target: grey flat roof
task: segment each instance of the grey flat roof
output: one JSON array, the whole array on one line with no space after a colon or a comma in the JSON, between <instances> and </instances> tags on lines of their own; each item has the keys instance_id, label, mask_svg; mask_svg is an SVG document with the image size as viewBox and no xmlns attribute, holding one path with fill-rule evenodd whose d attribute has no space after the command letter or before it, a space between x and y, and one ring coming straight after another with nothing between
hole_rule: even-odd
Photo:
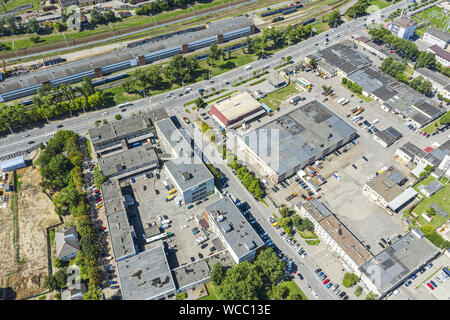
<instances>
[{"instance_id":1,"label":"grey flat roof","mask_svg":"<svg viewBox=\"0 0 450 320\"><path fill-rule=\"evenodd\" d=\"M163 246L158 246L145 251L130 258L117 262L117 269L121 287L122 296L124 300L148 300L157 299L175 292L175 285L167 260Z\"/></svg>"},{"instance_id":2,"label":"grey flat roof","mask_svg":"<svg viewBox=\"0 0 450 320\"><path fill-rule=\"evenodd\" d=\"M144 145L130 149L126 150L103 157L98 159L99 166L102 172L106 177L110 177L121 173L127 171L129 171L151 165L158 162L158 157L153 146L153 145L144 144Z\"/></svg>"},{"instance_id":3,"label":"grey flat roof","mask_svg":"<svg viewBox=\"0 0 450 320\"><path fill-rule=\"evenodd\" d=\"M304 207L313 217L316 221L320 221L325 218L333 214L332 213L322 202L321 202L316 199L312 199L312 200L305 203L299 202L297 206L298 207Z\"/></svg>"},{"instance_id":4,"label":"grey flat roof","mask_svg":"<svg viewBox=\"0 0 450 320\"><path fill-rule=\"evenodd\" d=\"M427 33L434 37L435 37L445 42L449 42L450 40L450 34L434 28L430 27L428 27L425 33Z\"/></svg>"},{"instance_id":5,"label":"grey flat roof","mask_svg":"<svg viewBox=\"0 0 450 320\"><path fill-rule=\"evenodd\" d=\"M323 151L340 141L344 141L350 138L356 131L344 121L324 105L316 100L314 100L304 105L300 106L296 109L271 121L260 127L255 129L244 135L241 138L249 147L279 175L283 174L316 156L323 153ZM278 156L273 155L278 152Z\"/></svg>"},{"instance_id":6,"label":"grey flat roof","mask_svg":"<svg viewBox=\"0 0 450 320\"><path fill-rule=\"evenodd\" d=\"M396 91L387 86L383 86L373 91L372 94L383 101L383 102L388 100L395 96L397 93Z\"/></svg>"},{"instance_id":7,"label":"grey flat roof","mask_svg":"<svg viewBox=\"0 0 450 320\"><path fill-rule=\"evenodd\" d=\"M351 81L355 82L362 87L365 92L371 93L378 89L387 85L394 80L394 79L387 75L385 75L375 70L370 67L366 67L356 71L348 76Z\"/></svg>"},{"instance_id":8,"label":"grey flat roof","mask_svg":"<svg viewBox=\"0 0 450 320\"><path fill-rule=\"evenodd\" d=\"M437 192L443 188L444 188L444 185L437 180L434 180L424 187L424 188L429 194L433 194Z\"/></svg>"},{"instance_id":9,"label":"grey flat roof","mask_svg":"<svg viewBox=\"0 0 450 320\"><path fill-rule=\"evenodd\" d=\"M360 267L361 272L365 274L379 290L383 294L388 292L395 287L398 283L411 273L415 271L433 258L439 253L439 249L434 246L429 240L424 237L418 238L413 232L409 232L399 239L395 240L392 244L375 256L369 261Z\"/></svg>"},{"instance_id":10,"label":"grey flat roof","mask_svg":"<svg viewBox=\"0 0 450 320\"><path fill-rule=\"evenodd\" d=\"M422 101L417 101L413 106L427 116L432 119L434 119L438 117L445 112L440 108L436 107L424 100L420 100Z\"/></svg>"},{"instance_id":11,"label":"grey flat roof","mask_svg":"<svg viewBox=\"0 0 450 320\"><path fill-rule=\"evenodd\" d=\"M410 142L406 142L403 146L399 148L401 150L413 158L416 156L420 158L423 158L426 154L427 153L412 143Z\"/></svg>"},{"instance_id":12,"label":"grey flat roof","mask_svg":"<svg viewBox=\"0 0 450 320\"><path fill-rule=\"evenodd\" d=\"M415 198L416 197L418 193L411 187L407 189L393 200L389 202L387 206L394 211L396 211L404 205L413 198Z\"/></svg>"},{"instance_id":13,"label":"grey flat roof","mask_svg":"<svg viewBox=\"0 0 450 320\"><path fill-rule=\"evenodd\" d=\"M131 136L141 134L148 133L153 125L152 120L152 114L149 112L144 112L144 113L135 115L135 116L126 118L116 122L110 123L105 124L98 127L95 127L89 130L89 135L94 146L95 147L99 145Z\"/></svg>"},{"instance_id":14,"label":"grey flat roof","mask_svg":"<svg viewBox=\"0 0 450 320\"><path fill-rule=\"evenodd\" d=\"M126 61L161 50L175 48L181 48L181 45L225 33L251 26L253 23L250 19L244 16L232 18L219 21L208 23L206 28L201 30L187 33L174 35L132 48L121 49L115 50L110 53L100 55L77 61L70 62L62 65L33 72L17 77L7 79L0 84L0 94L43 83L44 82L58 79L102 67Z\"/></svg>"},{"instance_id":15,"label":"grey flat roof","mask_svg":"<svg viewBox=\"0 0 450 320\"><path fill-rule=\"evenodd\" d=\"M372 190L380 196L388 203L390 202L403 193L404 189L399 186L398 182L403 182L404 178L400 180L399 176L402 177L400 172L392 166L386 170L373 179L373 180L366 183ZM391 180L391 176L393 177Z\"/></svg>"},{"instance_id":16,"label":"grey flat roof","mask_svg":"<svg viewBox=\"0 0 450 320\"><path fill-rule=\"evenodd\" d=\"M421 68L414 70L425 78L427 78L443 86L444 87L448 85L450 80L449 79L449 78L440 73L433 71L427 68Z\"/></svg>"},{"instance_id":17,"label":"grey flat roof","mask_svg":"<svg viewBox=\"0 0 450 320\"><path fill-rule=\"evenodd\" d=\"M210 223L216 224L218 230L237 256L238 258L245 256L250 252L264 245L264 243L250 224L235 205L232 200L227 197L224 197L205 207L205 209L210 217ZM218 219L219 215L223 217L223 220Z\"/></svg>"},{"instance_id":18,"label":"grey flat roof","mask_svg":"<svg viewBox=\"0 0 450 320\"><path fill-rule=\"evenodd\" d=\"M323 59L332 66L337 68L348 74L357 70L365 66L371 65L367 57L353 48L345 45L341 42L326 48L319 51L312 56Z\"/></svg>"},{"instance_id":19,"label":"grey flat roof","mask_svg":"<svg viewBox=\"0 0 450 320\"><path fill-rule=\"evenodd\" d=\"M132 255L136 254L132 233L134 232L134 228L129 223L128 218L118 180L111 180L102 184L101 188L104 206L106 211L106 215L114 256L116 260Z\"/></svg>"},{"instance_id":20,"label":"grey flat roof","mask_svg":"<svg viewBox=\"0 0 450 320\"><path fill-rule=\"evenodd\" d=\"M202 280L209 278L211 275L206 259L202 259L178 268L173 270L174 279L176 280L177 286L180 289Z\"/></svg>"},{"instance_id":21,"label":"grey flat roof","mask_svg":"<svg viewBox=\"0 0 450 320\"><path fill-rule=\"evenodd\" d=\"M170 118L155 122L156 125L165 139L177 153L174 159L165 163L165 167L171 174L175 180L174 182L180 187L182 192L202 183L209 181L210 179L214 179L213 176L204 164L202 160L194 153L190 145L176 127Z\"/></svg>"}]
</instances>

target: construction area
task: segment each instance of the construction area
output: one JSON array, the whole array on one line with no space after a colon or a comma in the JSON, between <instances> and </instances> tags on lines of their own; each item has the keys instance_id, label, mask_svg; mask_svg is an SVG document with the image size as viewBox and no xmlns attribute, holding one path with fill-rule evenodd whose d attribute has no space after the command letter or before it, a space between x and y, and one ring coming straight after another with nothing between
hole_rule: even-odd
<instances>
[{"instance_id":1,"label":"construction area","mask_svg":"<svg viewBox=\"0 0 450 320\"><path fill-rule=\"evenodd\" d=\"M0 287L7 289L8 296L2 297L4 299L23 299L43 292L42 286L45 277L48 273L48 257L46 228L61 223L53 209L53 204L48 196L43 193L39 184L41 180L38 167L30 166L17 171L18 182L17 203L17 219L15 219L10 201L14 201L13 193L8 191L9 201L6 206L0 208L0 244L2 248L0 252ZM39 150L29 155L35 160L39 157ZM9 178L12 182L12 171Z\"/></svg>"}]
</instances>

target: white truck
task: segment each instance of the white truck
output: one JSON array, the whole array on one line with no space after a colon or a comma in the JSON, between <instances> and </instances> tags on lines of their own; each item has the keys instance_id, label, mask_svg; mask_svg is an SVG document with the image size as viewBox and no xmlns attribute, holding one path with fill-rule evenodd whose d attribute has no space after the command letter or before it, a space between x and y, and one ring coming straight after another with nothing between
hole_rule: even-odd
<instances>
[{"instance_id":1,"label":"white truck","mask_svg":"<svg viewBox=\"0 0 450 320\"><path fill-rule=\"evenodd\" d=\"M151 243L152 242L163 238L167 236L167 233L165 232L163 233L162 233L158 235L148 238L146 240L147 243Z\"/></svg>"},{"instance_id":2,"label":"white truck","mask_svg":"<svg viewBox=\"0 0 450 320\"><path fill-rule=\"evenodd\" d=\"M170 219L166 219L162 221L161 220L161 225L166 224L168 224L172 221Z\"/></svg>"},{"instance_id":3,"label":"white truck","mask_svg":"<svg viewBox=\"0 0 450 320\"><path fill-rule=\"evenodd\" d=\"M195 237L196 245L199 245L205 242L205 240L206 242L208 238L206 237L197 237L196 239Z\"/></svg>"}]
</instances>

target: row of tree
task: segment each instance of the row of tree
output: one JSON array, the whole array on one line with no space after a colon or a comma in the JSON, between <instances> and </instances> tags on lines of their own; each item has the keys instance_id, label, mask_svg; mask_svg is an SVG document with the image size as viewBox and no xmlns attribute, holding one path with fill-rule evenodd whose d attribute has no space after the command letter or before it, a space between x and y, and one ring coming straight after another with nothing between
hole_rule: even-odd
<instances>
[{"instance_id":1,"label":"row of tree","mask_svg":"<svg viewBox=\"0 0 450 320\"><path fill-rule=\"evenodd\" d=\"M38 89L37 94L32 97L33 103L33 108L29 109L22 105L8 105L4 104L0 105L0 133L7 131L11 131L21 129L28 125L32 124L45 119L48 123L52 117L53 118L64 115L71 115L82 111L95 110L103 107L109 103L107 96L104 92L95 90L93 86L90 78L85 78L79 87L63 84L58 87L53 87L49 85L44 85Z\"/></svg>"},{"instance_id":2,"label":"row of tree","mask_svg":"<svg viewBox=\"0 0 450 320\"><path fill-rule=\"evenodd\" d=\"M314 232L314 224L310 220L306 218L301 218L294 210L290 210L284 206L278 210L281 217L278 221L278 224L282 227L284 231L292 237L294 235L293 228L294 227L301 232L306 231Z\"/></svg>"},{"instance_id":3,"label":"row of tree","mask_svg":"<svg viewBox=\"0 0 450 320\"><path fill-rule=\"evenodd\" d=\"M138 8L135 11L137 15L155 15L162 12L172 10L179 8L187 8L187 4L192 4L196 2L196 0L157 0L146 5Z\"/></svg>"},{"instance_id":4,"label":"row of tree","mask_svg":"<svg viewBox=\"0 0 450 320\"><path fill-rule=\"evenodd\" d=\"M86 300L92 299L97 300L100 298L99 286L101 278L101 272L98 266L98 262L101 252L101 248L96 239L93 223L89 215L90 207L87 202L83 187L84 182L82 174L82 166L83 156L80 150L80 136L72 131L62 130L56 133L54 137L50 139L45 147L42 146L42 153L36 163L40 166L40 173L42 178L41 185L43 189L49 191L55 206L55 212L59 215L65 215L70 214L74 219L80 238L79 242L80 250L75 258L74 263L80 268L81 280L88 282L88 291L82 296ZM56 282L50 277L47 283L54 288L51 284ZM62 274L56 280L59 287L62 278Z\"/></svg>"},{"instance_id":5,"label":"row of tree","mask_svg":"<svg viewBox=\"0 0 450 320\"><path fill-rule=\"evenodd\" d=\"M375 40L379 40L383 42L388 44L398 50L401 54L405 54L405 57L410 60L417 58L420 52L418 48L414 43L409 41L405 39L400 38L394 35L387 29L380 27L375 28L371 28L369 31L369 35Z\"/></svg>"},{"instance_id":6,"label":"row of tree","mask_svg":"<svg viewBox=\"0 0 450 320\"><path fill-rule=\"evenodd\" d=\"M29 33L42 33L44 30L36 20L37 19L31 19L26 23L22 23L16 20L14 16L8 16L5 18L0 18L0 36L3 37L14 35L17 35Z\"/></svg>"},{"instance_id":7,"label":"row of tree","mask_svg":"<svg viewBox=\"0 0 450 320\"><path fill-rule=\"evenodd\" d=\"M402 82L408 85L412 88L421 93L425 95L430 95L432 91L432 83L428 80L425 79L421 76L417 77L411 81L409 81L409 76L405 72L406 68L407 68L406 64L400 62L396 62L393 58L389 56L381 63L380 69L385 72L396 78L400 82Z\"/></svg>"},{"instance_id":8,"label":"row of tree","mask_svg":"<svg viewBox=\"0 0 450 320\"><path fill-rule=\"evenodd\" d=\"M90 23L94 25L105 24L107 24L111 22L116 22L117 18L112 10L108 10L103 13L95 9L93 9L90 13Z\"/></svg>"},{"instance_id":9,"label":"row of tree","mask_svg":"<svg viewBox=\"0 0 450 320\"><path fill-rule=\"evenodd\" d=\"M361 94L363 88L359 85L356 83L351 81L346 78L343 78L342 80L342 84L346 87L353 92L357 94Z\"/></svg>"},{"instance_id":10,"label":"row of tree","mask_svg":"<svg viewBox=\"0 0 450 320\"><path fill-rule=\"evenodd\" d=\"M260 252L253 263L246 261L235 265L228 269L218 262L213 267L211 274L211 280L215 287L219 300L266 300L270 299L283 300L301 300L302 298L298 293L292 292L284 286L279 286L284 276L284 264L274 253L272 249L268 248Z\"/></svg>"},{"instance_id":11,"label":"row of tree","mask_svg":"<svg viewBox=\"0 0 450 320\"><path fill-rule=\"evenodd\" d=\"M367 9L370 5L369 1L367 0L358 0L358 2L356 4L349 8L347 15L353 18L355 18L366 15L367 13Z\"/></svg>"}]
</instances>

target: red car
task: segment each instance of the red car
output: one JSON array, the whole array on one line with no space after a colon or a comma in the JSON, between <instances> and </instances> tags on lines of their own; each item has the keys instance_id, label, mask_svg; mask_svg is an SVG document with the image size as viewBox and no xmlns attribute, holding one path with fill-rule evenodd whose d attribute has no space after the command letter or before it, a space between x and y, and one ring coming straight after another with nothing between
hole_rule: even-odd
<instances>
[{"instance_id":1,"label":"red car","mask_svg":"<svg viewBox=\"0 0 450 320\"><path fill-rule=\"evenodd\" d=\"M99 192L99 190L95 189L94 192L96 194L100 193Z\"/></svg>"},{"instance_id":2,"label":"red car","mask_svg":"<svg viewBox=\"0 0 450 320\"><path fill-rule=\"evenodd\" d=\"M102 225L101 230L105 230L107 228L103 226Z\"/></svg>"},{"instance_id":3,"label":"red car","mask_svg":"<svg viewBox=\"0 0 450 320\"><path fill-rule=\"evenodd\" d=\"M431 290L434 290L434 286L432 285L428 282L427 285Z\"/></svg>"},{"instance_id":4,"label":"red car","mask_svg":"<svg viewBox=\"0 0 450 320\"><path fill-rule=\"evenodd\" d=\"M102 201L102 198L98 198L96 201L96 203L100 203L98 202Z\"/></svg>"},{"instance_id":5,"label":"red car","mask_svg":"<svg viewBox=\"0 0 450 320\"><path fill-rule=\"evenodd\" d=\"M327 280L323 281L324 286L325 285L329 283L331 281L329 279L325 279Z\"/></svg>"},{"instance_id":6,"label":"red car","mask_svg":"<svg viewBox=\"0 0 450 320\"><path fill-rule=\"evenodd\" d=\"M427 134L427 132L423 132L423 134L421 135L426 136Z\"/></svg>"}]
</instances>

